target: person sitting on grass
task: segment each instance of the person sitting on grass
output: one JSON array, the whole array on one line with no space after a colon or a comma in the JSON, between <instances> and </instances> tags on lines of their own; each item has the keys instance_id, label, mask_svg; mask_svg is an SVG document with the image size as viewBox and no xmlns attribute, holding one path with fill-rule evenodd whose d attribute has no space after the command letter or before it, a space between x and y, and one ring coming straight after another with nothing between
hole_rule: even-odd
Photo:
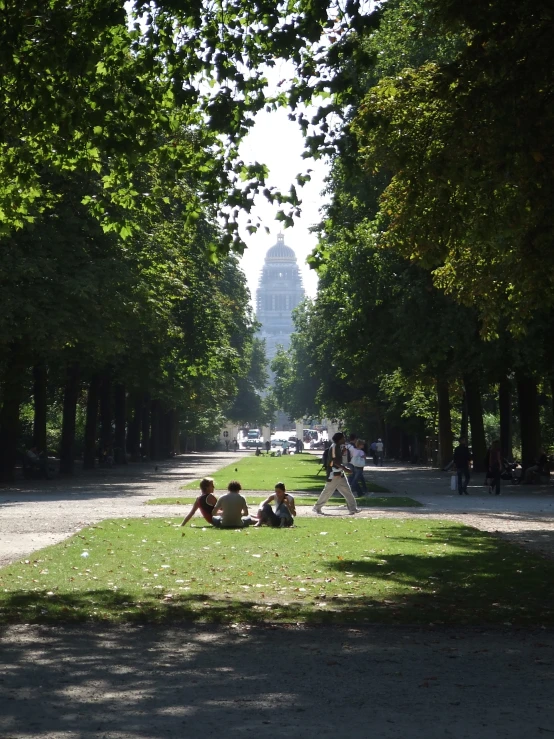
<instances>
[{"instance_id":1,"label":"person sitting on grass","mask_svg":"<svg viewBox=\"0 0 554 739\"><path fill-rule=\"evenodd\" d=\"M228 493L220 497L213 509L212 524L218 528L240 528L248 526L253 522L248 513L248 509L246 501L240 493L242 487L239 481L231 481L228 485Z\"/></svg>"},{"instance_id":2,"label":"person sitting on grass","mask_svg":"<svg viewBox=\"0 0 554 739\"><path fill-rule=\"evenodd\" d=\"M258 520L256 527L266 524L271 527L289 527L293 525L296 512L294 498L291 494L286 492L285 484L279 481L275 486L275 490L274 494L270 494L260 505L258 513ZM275 510L273 510L271 503L275 500Z\"/></svg>"},{"instance_id":3,"label":"person sitting on grass","mask_svg":"<svg viewBox=\"0 0 554 739\"><path fill-rule=\"evenodd\" d=\"M211 478L205 478L201 480L200 485L201 494L196 499L191 510L182 522L181 526L185 526L194 515L197 510L201 510L200 511L207 523L212 524L213 510L217 502L217 499L214 494L214 480Z\"/></svg>"}]
</instances>

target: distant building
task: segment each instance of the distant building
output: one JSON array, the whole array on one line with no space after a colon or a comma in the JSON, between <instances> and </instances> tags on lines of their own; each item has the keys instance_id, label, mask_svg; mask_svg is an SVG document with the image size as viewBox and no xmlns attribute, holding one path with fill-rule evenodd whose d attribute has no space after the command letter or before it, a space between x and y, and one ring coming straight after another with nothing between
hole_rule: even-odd
<instances>
[{"instance_id":1,"label":"distant building","mask_svg":"<svg viewBox=\"0 0 554 739\"><path fill-rule=\"evenodd\" d=\"M256 296L256 316L261 325L260 336L265 339L267 357L270 362L275 356L279 345L288 348L290 341L290 337L294 330L292 318L292 311L304 298L304 290L301 276L294 251L284 243L284 236L280 233L277 238L277 243L268 250L260 278Z\"/></svg>"}]
</instances>

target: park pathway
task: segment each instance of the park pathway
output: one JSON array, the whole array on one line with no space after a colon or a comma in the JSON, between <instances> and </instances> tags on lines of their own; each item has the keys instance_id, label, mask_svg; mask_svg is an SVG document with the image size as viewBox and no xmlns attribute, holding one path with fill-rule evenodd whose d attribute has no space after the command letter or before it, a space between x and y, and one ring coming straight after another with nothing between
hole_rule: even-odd
<instances>
[{"instance_id":1,"label":"park pathway","mask_svg":"<svg viewBox=\"0 0 554 739\"><path fill-rule=\"evenodd\" d=\"M176 497L183 494L179 488L191 480L212 474L218 469L240 458L240 454L220 452L205 454L185 454L163 463L148 463L101 469L79 474L72 478L58 478L47 481L21 481L10 486L0 486L0 567L37 549L59 542L86 526L108 518L179 516L182 510L174 506L145 506L146 500L158 497ZM195 495L192 490L187 495Z\"/></svg>"},{"instance_id":2,"label":"park pathway","mask_svg":"<svg viewBox=\"0 0 554 739\"><path fill-rule=\"evenodd\" d=\"M164 463L137 464L79 474L70 480L61 478L49 481L22 481L12 486L0 486L0 566L27 555L38 549L61 541L86 526L107 518L150 517L179 517L189 506L145 506L148 499L159 497L178 497L185 494L179 489L184 483L213 473L218 469L243 457L245 453L215 453L181 455ZM404 465L388 464L381 468L367 467L367 478L385 486L391 493L410 496L424 505L420 508L367 508L359 515L363 517L387 517L426 516L456 521L503 536L526 547L554 557L554 487L504 486L501 497L490 496L481 484L481 477L471 480L468 497L449 492L450 475L440 471ZM327 516L346 515L345 506L333 499L325 510ZM313 516L311 506L298 506L299 516Z\"/></svg>"}]
</instances>

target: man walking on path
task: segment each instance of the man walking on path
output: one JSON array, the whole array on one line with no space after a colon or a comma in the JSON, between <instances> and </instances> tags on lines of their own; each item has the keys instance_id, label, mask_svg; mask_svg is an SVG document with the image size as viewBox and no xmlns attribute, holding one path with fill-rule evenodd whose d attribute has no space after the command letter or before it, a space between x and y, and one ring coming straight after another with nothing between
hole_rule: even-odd
<instances>
[{"instance_id":1,"label":"man walking on path","mask_svg":"<svg viewBox=\"0 0 554 739\"><path fill-rule=\"evenodd\" d=\"M458 479L458 489L459 495L468 495L467 487L470 479L469 465L471 458L471 454L467 446L467 441L464 437L460 437L459 444L454 451L453 460L457 471ZM464 483L462 483L462 475L464 478Z\"/></svg>"},{"instance_id":2,"label":"man walking on path","mask_svg":"<svg viewBox=\"0 0 554 739\"><path fill-rule=\"evenodd\" d=\"M313 509L318 515L322 513L322 506L326 504L336 489L337 489L346 500L350 515L361 511L356 506L356 502L344 473L349 470L343 461L345 438L341 432L338 432L332 437L333 443L329 449L327 460L327 482L318 499Z\"/></svg>"}]
</instances>

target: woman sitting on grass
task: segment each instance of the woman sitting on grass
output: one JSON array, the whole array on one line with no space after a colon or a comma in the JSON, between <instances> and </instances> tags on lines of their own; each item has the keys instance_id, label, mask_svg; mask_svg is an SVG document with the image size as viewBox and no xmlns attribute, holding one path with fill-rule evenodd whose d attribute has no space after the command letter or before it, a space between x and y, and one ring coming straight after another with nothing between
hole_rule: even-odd
<instances>
[{"instance_id":1,"label":"woman sitting on grass","mask_svg":"<svg viewBox=\"0 0 554 739\"><path fill-rule=\"evenodd\" d=\"M273 527L289 527L293 525L296 514L295 504L293 496L287 492L284 483L278 482L275 486L275 490L274 494L270 494L260 505L258 513L258 521L255 525L258 527L264 524ZM271 504L275 500L275 510L273 510Z\"/></svg>"},{"instance_id":2,"label":"woman sitting on grass","mask_svg":"<svg viewBox=\"0 0 554 739\"><path fill-rule=\"evenodd\" d=\"M217 499L214 494L214 480L211 478L203 478L200 483L201 494L196 499L191 510L182 522L181 526L185 526L194 515L197 510L201 510L200 511L207 523L212 524L213 510L217 502Z\"/></svg>"}]
</instances>

